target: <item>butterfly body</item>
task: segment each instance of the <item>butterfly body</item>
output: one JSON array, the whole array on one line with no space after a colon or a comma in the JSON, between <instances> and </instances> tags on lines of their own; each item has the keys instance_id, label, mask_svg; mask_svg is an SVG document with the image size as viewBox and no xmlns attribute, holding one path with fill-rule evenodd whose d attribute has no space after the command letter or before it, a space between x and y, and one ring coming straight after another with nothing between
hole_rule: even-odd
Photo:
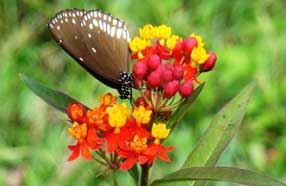
<instances>
[{"instance_id":1,"label":"butterfly body","mask_svg":"<svg viewBox=\"0 0 286 186\"><path fill-rule=\"evenodd\" d=\"M128 46L128 42L130 38L126 25L123 21L110 15L100 10L91 10L89 11L81 9L69 9L60 12L53 17L48 24L49 30L53 37L64 50L68 53L84 68L97 79L110 87L117 89L121 98L126 99L131 98L132 90L132 77L129 73L129 68L130 54Z\"/></svg>"}]
</instances>

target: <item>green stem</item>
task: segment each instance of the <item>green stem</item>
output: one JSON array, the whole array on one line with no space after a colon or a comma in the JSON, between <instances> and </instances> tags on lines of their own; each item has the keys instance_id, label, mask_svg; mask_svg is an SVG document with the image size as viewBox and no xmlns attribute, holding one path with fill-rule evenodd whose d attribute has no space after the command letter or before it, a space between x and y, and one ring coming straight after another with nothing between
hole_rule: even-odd
<instances>
[{"instance_id":1,"label":"green stem","mask_svg":"<svg viewBox=\"0 0 286 186\"><path fill-rule=\"evenodd\" d=\"M141 164L142 171L140 181L140 186L148 186L149 171L151 166L152 165L146 164L142 165Z\"/></svg>"},{"instance_id":2,"label":"green stem","mask_svg":"<svg viewBox=\"0 0 286 186\"><path fill-rule=\"evenodd\" d=\"M113 174L112 179L113 177L113 186L118 186L117 173L117 172L115 169L112 174Z\"/></svg>"}]
</instances>

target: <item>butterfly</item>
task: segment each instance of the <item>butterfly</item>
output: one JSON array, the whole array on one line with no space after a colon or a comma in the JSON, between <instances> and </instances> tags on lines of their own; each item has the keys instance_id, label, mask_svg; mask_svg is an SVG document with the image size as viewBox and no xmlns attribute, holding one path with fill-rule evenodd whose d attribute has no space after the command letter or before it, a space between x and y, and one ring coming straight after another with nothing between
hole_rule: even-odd
<instances>
[{"instance_id":1,"label":"butterfly","mask_svg":"<svg viewBox=\"0 0 286 186\"><path fill-rule=\"evenodd\" d=\"M58 44L86 70L97 79L106 85L110 87L118 90L121 99L131 99L132 95L132 87L133 83L132 76L129 72L130 51L128 45L130 38L125 22L119 19L114 17L110 14L97 9L98 10L68 9L59 12L49 21L48 26L49 31Z\"/></svg>"}]
</instances>

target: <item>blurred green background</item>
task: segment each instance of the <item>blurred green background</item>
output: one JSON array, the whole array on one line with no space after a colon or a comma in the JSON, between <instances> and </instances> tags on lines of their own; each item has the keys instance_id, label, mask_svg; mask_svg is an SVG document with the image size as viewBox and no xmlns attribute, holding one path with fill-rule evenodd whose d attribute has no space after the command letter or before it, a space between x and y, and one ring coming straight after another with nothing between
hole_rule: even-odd
<instances>
[{"instance_id":1,"label":"blurred green background","mask_svg":"<svg viewBox=\"0 0 286 186\"><path fill-rule=\"evenodd\" d=\"M111 184L109 177L95 177L102 168L95 164L81 160L70 163L66 161L69 151L66 146L74 142L67 134L68 123L65 115L60 113L46 104L25 87L18 77L20 71L54 88L67 92L88 105L95 105L98 95L108 90L105 86L100 84L71 59L63 50L59 48L51 38L47 29L47 21L59 10L76 7L90 9L99 8L125 20L128 24L132 35L137 34L137 28L147 23L158 24L166 24L172 27L174 33L185 36L193 32L201 35L204 39L208 49L217 52L218 60L215 70L199 77L207 82L205 89L182 122L165 143L175 145L176 150L170 155L174 162L167 164L157 161L152 175L153 179L179 168L184 161L188 153L196 143L215 113L245 85L254 78L258 81L258 87L250 102L241 130L224 154L219 163L221 165L231 165L263 172L286 181L286 164L285 157L286 139L285 135L286 119L286 20L286 1L271 0L255 1L242 0L238 1L216 0L211 1L203 0L136 1L128 0L106 1L84 0L80 1L66 0L0 0L0 98L1 102L0 111L0 186L4 185L13 186L21 185L34 186L44 185L57 186L98 185L102 186ZM131 179L127 172L120 172L120 185L132 185ZM210 185L231 185L228 183L218 183Z\"/></svg>"}]
</instances>

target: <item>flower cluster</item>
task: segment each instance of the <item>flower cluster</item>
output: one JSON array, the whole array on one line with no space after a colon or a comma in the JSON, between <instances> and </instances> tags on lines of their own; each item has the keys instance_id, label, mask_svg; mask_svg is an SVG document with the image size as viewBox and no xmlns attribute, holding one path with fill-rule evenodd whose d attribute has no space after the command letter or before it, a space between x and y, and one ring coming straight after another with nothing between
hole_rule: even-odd
<instances>
[{"instance_id":1,"label":"flower cluster","mask_svg":"<svg viewBox=\"0 0 286 186\"><path fill-rule=\"evenodd\" d=\"M169 111L176 107L185 98L189 97L192 93L194 89L194 82L199 83L197 78L200 73L210 71L214 67L216 60L216 56L214 52L208 52L205 48L205 44L200 36L193 34L184 39L171 33L171 28L165 25L155 26L149 24L139 29L139 36L134 37L132 41L128 44L132 53L132 57L135 61L133 68L133 73L134 83L136 87L142 90L146 87L146 91L142 93L142 96L147 103L152 106L152 110L159 113ZM174 102L171 98L175 97L176 93L179 93L181 99L173 105L167 102Z\"/></svg>"},{"instance_id":2,"label":"flower cluster","mask_svg":"<svg viewBox=\"0 0 286 186\"><path fill-rule=\"evenodd\" d=\"M171 129L175 126L165 124L172 115L173 110L181 105L181 103L193 93L195 83L199 84L198 76L200 73L210 71L214 67L216 60L216 55L212 52L207 52L205 48L205 44L200 36L193 34L184 39L171 33L171 28L164 25L158 26L146 25L139 30L139 36L135 37L129 44L130 49L132 52L132 58L135 62L133 69L133 76L134 84L141 94L136 98L132 98L136 100L129 109L125 102L121 103L117 103L117 98L110 93L106 94L100 98L100 104L92 109L88 109L78 103L69 104L67 108L67 113L73 126L68 129L70 135L78 141L75 145L70 145L69 148L72 152L68 160L73 160L81 156L88 161L92 159L107 167L108 170L115 169L127 170L132 168L137 163L144 165L148 164L151 166L157 157L166 162L171 161L167 154L174 148L161 145L162 141L167 138Z\"/></svg>"},{"instance_id":3,"label":"flower cluster","mask_svg":"<svg viewBox=\"0 0 286 186\"><path fill-rule=\"evenodd\" d=\"M84 108L81 104L77 103L69 104L67 108L67 113L73 126L68 129L69 134L77 140L76 145L70 145L69 148L72 152L68 160L73 160L77 158L81 155L84 159L89 160L93 159L106 166L110 169L115 169L119 168L125 170L132 168L135 163L144 164L152 164L155 160L157 156L164 161L169 162L171 161L166 153L172 151L173 147L166 147L161 144L161 140L167 138L171 129L166 129L166 124L161 122L154 122L154 116L152 111L147 104L143 104L143 102L137 102L137 104L133 105L132 112L125 103L117 103L116 97L109 93L108 93L100 98L100 105L91 110Z\"/></svg>"}]
</instances>

